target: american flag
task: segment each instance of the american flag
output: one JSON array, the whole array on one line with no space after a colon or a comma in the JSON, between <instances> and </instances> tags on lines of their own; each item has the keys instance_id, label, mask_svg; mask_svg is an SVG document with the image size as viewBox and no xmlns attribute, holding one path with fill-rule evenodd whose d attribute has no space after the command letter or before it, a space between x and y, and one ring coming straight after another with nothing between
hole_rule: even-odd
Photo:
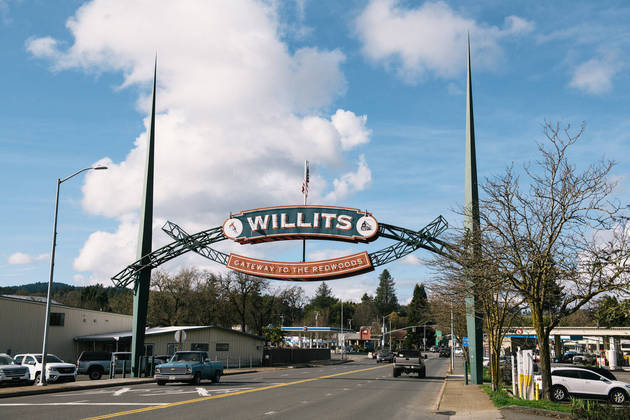
<instances>
[{"instance_id":1,"label":"american flag","mask_svg":"<svg viewBox=\"0 0 630 420\"><path fill-rule=\"evenodd\" d=\"M304 204L306 204L306 202L308 194L309 174L309 162L306 160L305 162L304 177L302 184L302 193L304 196Z\"/></svg>"}]
</instances>

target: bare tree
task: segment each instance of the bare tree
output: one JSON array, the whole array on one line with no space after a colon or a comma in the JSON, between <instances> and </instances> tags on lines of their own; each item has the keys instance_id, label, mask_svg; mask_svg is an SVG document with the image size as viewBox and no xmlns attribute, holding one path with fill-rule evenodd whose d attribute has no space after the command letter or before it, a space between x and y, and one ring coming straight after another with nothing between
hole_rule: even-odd
<instances>
[{"instance_id":1,"label":"bare tree","mask_svg":"<svg viewBox=\"0 0 630 420\"><path fill-rule=\"evenodd\" d=\"M581 170L569 162L569 150L583 134L584 125L573 134L569 127L562 130L558 124L545 123L544 130L547 142L538 146L542 159L524 168L522 184L513 167L508 168L505 174L488 180L482 187L485 196L480 203L481 227L488 242L484 244L484 252L489 255L498 275L522 295L531 310L532 324L538 338L544 398L549 399L551 388L549 337L551 331L564 318L577 311L600 293L625 289L629 282L627 265L629 256L627 220L620 207L611 201L615 184L608 179L614 163L604 159Z\"/></svg>"},{"instance_id":2,"label":"bare tree","mask_svg":"<svg viewBox=\"0 0 630 420\"><path fill-rule=\"evenodd\" d=\"M522 296L503 276L494 262L489 239L485 238L482 232L479 248L481 252L475 255L467 251L470 247L471 236L461 232L450 238L450 251L448 255L439 255L429 263L438 276L431 287L435 294L438 290L452 302L458 312L466 309L461 306L466 297L476 291L477 301L483 317L485 329L487 333L490 353L489 362L493 391L499 388L501 376L500 371L500 356L502 343L506 333L521 310L524 300ZM466 316L464 311L462 319Z\"/></svg>"}]
</instances>

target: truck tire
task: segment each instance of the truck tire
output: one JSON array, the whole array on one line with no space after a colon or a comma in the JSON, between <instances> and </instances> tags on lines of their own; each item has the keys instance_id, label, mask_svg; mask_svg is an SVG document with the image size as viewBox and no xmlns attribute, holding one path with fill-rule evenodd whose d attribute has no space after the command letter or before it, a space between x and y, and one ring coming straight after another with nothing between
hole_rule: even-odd
<instances>
[{"instance_id":1,"label":"truck tire","mask_svg":"<svg viewBox=\"0 0 630 420\"><path fill-rule=\"evenodd\" d=\"M91 380L100 380L103 374L104 373L102 368L94 367L92 368L90 368L88 372L88 375Z\"/></svg>"},{"instance_id":2,"label":"truck tire","mask_svg":"<svg viewBox=\"0 0 630 420\"><path fill-rule=\"evenodd\" d=\"M220 381L221 375L222 375L220 370L217 370L215 373L214 377L210 380L214 383L219 383Z\"/></svg>"},{"instance_id":3,"label":"truck tire","mask_svg":"<svg viewBox=\"0 0 630 420\"><path fill-rule=\"evenodd\" d=\"M165 381L161 380L157 380L157 385L159 386L163 386L167 383Z\"/></svg>"},{"instance_id":4,"label":"truck tire","mask_svg":"<svg viewBox=\"0 0 630 420\"><path fill-rule=\"evenodd\" d=\"M194 376L192 380L191 379L191 384L194 385L199 385L201 380L201 377L199 372L196 372Z\"/></svg>"},{"instance_id":5,"label":"truck tire","mask_svg":"<svg viewBox=\"0 0 630 420\"><path fill-rule=\"evenodd\" d=\"M395 368L393 370L393 377L399 377L400 375L400 370Z\"/></svg>"},{"instance_id":6,"label":"truck tire","mask_svg":"<svg viewBox=\"0 0 630 420\"><path fill-rule=\"evenodd\" d=\"M423 366L419 371L418 373L418 377L421 378L426 378L426 367Z\"/></svg>"}]
</instances>

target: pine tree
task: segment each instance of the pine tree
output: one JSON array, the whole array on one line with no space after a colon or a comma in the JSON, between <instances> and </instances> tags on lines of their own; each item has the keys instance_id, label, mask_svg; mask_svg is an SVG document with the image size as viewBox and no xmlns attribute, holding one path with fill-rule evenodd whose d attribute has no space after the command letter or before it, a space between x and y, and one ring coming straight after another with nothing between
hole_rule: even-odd
<instances>
[{"instance_id":1,"label":"pine tree","mask_svg":"<svg viewBox=\"0 0 630 420\"><path fill-rule=\"evenodd\" d=\"M332 291L323 281L316 291L315 295L309 304L314 308L321 309L329 308L333 306L338 300L333 296Z\"/></svg>"},{"instance_id":2,"label":"pine tree","mask_svg":"<svg viewBox=\"0 0 630 420\"><path fill-rule=\"evenodd\" d=\"M379 284L376 290L376 295L374 299L378 313L380 317L388 315L398 309L398 301L395 292L395 282L387 269L385 269L379 277Z\"/></svg>"},{"instance_id":3,"label":"pine tree","mask_svg":"<svg viewBox=\"0 0 630 420\"><path fill-rule=\"evenodd\" d=\"M407 322L409 326L414 326L423 324L427 322L428 310L428 300L424 285L422 284L416 284L414 290L413 297L408 307L408 315ZM424 335L424 327L413 332L412 330L407 331L406 342L406 346L422 346ZM432 330L430 330L432 336L433 334ZM430 343L428 339L426 343Z\"/></svg>"}]
</instances>

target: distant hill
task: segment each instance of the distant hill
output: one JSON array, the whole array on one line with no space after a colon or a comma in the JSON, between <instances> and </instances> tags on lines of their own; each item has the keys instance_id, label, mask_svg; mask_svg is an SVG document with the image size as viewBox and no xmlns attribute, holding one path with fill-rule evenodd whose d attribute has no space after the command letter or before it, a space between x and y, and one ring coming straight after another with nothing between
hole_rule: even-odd
<instances>
[{"instance_id":1,"label":"distant hill","mask_svg":"<svg viewBox=\"0 0 630 420\"><path fill-rule=\"evenodd\" d=\"M11 294L37 296L45 296L48 289L48 282L38 282L23 285L0 287L0 294ZM82 287L78 287L71 285L57 282L53 282L52 289L53 294L61 292L63 293Z\"/></svg>"}]
</instances>

